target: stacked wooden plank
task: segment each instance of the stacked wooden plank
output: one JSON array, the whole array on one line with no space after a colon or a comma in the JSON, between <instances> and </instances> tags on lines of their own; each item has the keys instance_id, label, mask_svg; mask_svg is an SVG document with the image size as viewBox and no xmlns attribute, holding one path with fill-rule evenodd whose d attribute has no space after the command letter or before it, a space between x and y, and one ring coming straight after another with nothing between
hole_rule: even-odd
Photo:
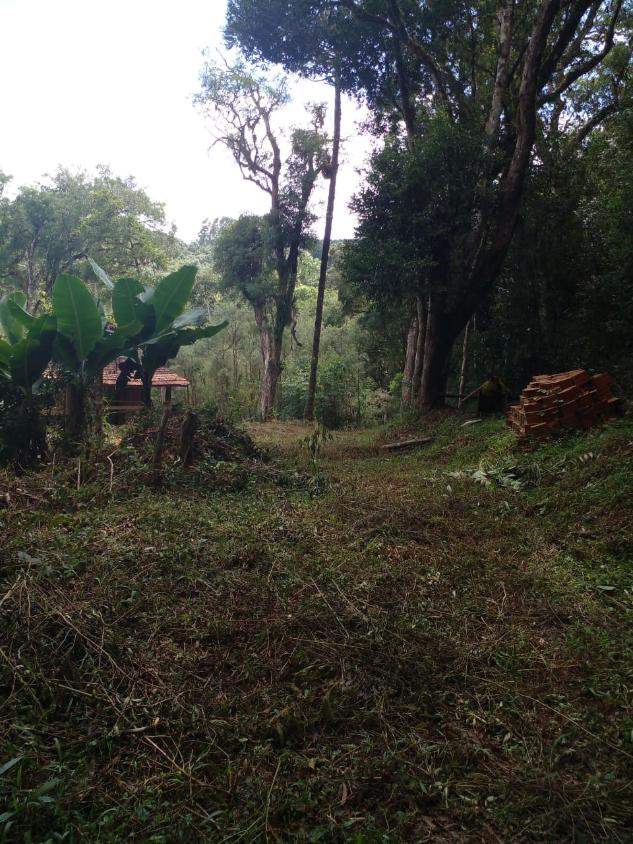
<instances>
[{"instance_id":1,"label":"stacked wooden plank","mask_svg":"<svg viewBox=\"0 0 633 844\"><path fill-rule=\"evenodd\" d=\"M532 380L521 394L519 404L512 406L508 413L508 423L518 436L545 439L555 434L562 429L573 428L587 429L617 414L621 400L613 396L610 376L605 373L591 375L584 370L574 370L554 375L539 375Z\"/></svg>"}]
</instances>

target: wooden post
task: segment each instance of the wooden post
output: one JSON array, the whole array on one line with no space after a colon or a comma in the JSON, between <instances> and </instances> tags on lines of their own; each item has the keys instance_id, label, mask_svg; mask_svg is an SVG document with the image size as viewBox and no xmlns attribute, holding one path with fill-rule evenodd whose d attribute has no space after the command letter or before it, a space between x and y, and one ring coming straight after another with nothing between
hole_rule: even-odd
<instances>
[{"instance_id":1,"label":"wooden post","mask_svg":"<svg viewBox=\"0 0 633 844\"><path fill-rule=\"evenodd\" d=\"M159 484L161 479L162 465L162 458L164 442L167 426L171 412L171 391L169 395L169 400L166 399L162 416L155 442L152 465L152 476L154 484Z\"/></svg>"}]
</instances>

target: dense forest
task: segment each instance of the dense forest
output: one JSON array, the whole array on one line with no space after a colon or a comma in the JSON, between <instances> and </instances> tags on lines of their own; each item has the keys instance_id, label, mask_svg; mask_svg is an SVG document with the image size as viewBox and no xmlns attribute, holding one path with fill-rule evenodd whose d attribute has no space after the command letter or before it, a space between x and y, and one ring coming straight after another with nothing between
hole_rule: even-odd
<instances>
[{"instance_id":1,"label":"dense forest","mask_svg":"<svg viewBox=\"0 0 633 844\"><path fill-rule=\"evenodd\" d=\"M449 0L227 0L222 53L205 52L189 107L230 163L235 184L248 182L267 209L204 219L194 240L182 239L160 196L107 166L85 171L62 161L55 172L25 186L0 169L0 790L0 842L305 842L629 841L633 827L632 514L633 426L627 404L633 385L633 9L631 0ZM361 161L342 126L351 108L372 151ZM359 169L358 186L349 204L339 201L343 168ZM319 83L325 101L293 101L304 86ZM336 237L337 221L354 214L354 237Z\"/></svg>"}]
</instances>

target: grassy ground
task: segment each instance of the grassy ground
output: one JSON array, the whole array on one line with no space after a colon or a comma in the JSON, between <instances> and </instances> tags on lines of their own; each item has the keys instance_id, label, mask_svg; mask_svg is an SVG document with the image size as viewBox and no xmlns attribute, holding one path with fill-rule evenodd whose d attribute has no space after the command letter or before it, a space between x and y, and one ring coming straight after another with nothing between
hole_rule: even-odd
<instances>
[{"instance_id":1,"label":"grassy ground","mask_svg":"<svg viewBox=\"0 0 633 844\"><path fill-rule=\"evenodd\" d=\"M129 842L430 842L633 841L633 541L632 506L633 422L626 420L554 443L520 448L498 420L463 428L457 418L426 422L434 441L411 452L386 454L376 446L397 432L362 431L337 434L323 447L316 480L300 442L310 429L293 423L252 427L253 435L276 453L264 472L218 463L212 483L183 483L174 472L164 490L133 486L117 466L110 486L109 469L77 491L62 474L0 479L12 491L12 507L0 514L3 563L0 602L0 841Z\"/></svg>"}]
</instances>

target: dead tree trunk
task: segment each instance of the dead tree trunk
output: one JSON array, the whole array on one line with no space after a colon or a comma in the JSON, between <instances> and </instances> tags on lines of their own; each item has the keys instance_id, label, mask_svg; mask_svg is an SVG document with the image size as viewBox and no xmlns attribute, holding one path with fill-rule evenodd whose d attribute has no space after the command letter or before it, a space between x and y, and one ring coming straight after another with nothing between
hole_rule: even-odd
<instances>
[{"instance_id":1,"label":"dead tree trunk","mask_svg":"<svg viewBox=\"0 0 633 844\"><path fill-rule=\"evenodd\" d=\"M472 322L473 322L472 317L468 322L464 331L464 335L462 349L462 357L458 393L458 408L461 408L465 391L467 372L468 356Z\"/></svg>"}]
</instances>

